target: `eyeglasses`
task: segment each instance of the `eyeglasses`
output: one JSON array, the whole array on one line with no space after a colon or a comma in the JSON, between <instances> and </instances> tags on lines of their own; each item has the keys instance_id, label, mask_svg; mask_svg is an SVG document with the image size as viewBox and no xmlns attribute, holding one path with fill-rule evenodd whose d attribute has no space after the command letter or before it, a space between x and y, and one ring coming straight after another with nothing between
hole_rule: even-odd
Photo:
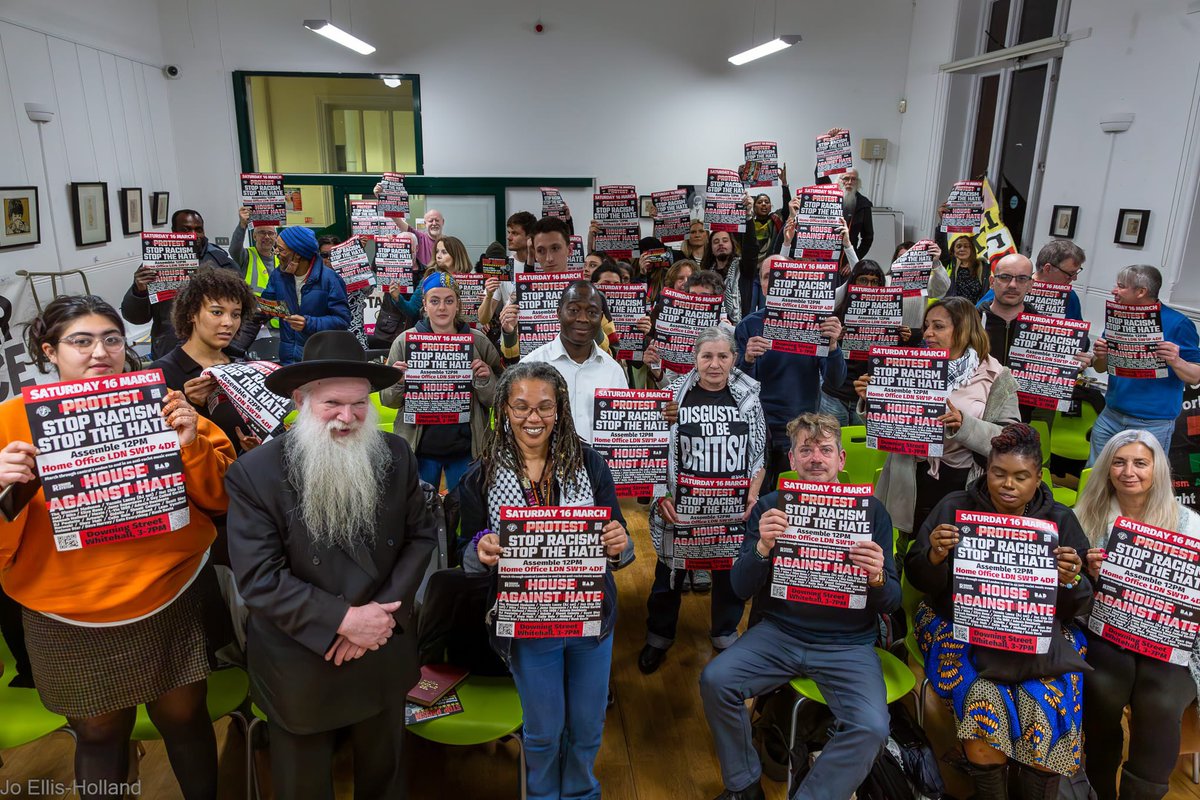
<instances>
[{"instance_id":1,"label":"eyeglasses","mask_svg":"<svg viewBox=\"0 0 1200 800\"><path fill-rule=\"evenodd\" d=\"M1005 284L1012 283L1022 286L1029 284L1032 280L1032 276L1016 276L1005 273L1003 274L996 274L992 277L999 283Z\"/></svg>"},{"instance_id":2,"label":"eyeglasses","mask_svg":"<svg viewBox=\"0 0 1200 800\"><path fill-rule=\"evenodd\" d=\"M552 417L556 415L557 406L552 401L535 407L531 407L523 405L513 405L508 407L514 417L520 420L526 419L536 412L539 418L544 420Z\"/></svg>"},{"instance_id":3,"label":"eyeglasses","mask_svg":"<svg viewBox=\"0 0 1200 800\"><path fill-rule=\"evenodd\" d=\"M57 344L67 344L84 353L92 351L98 338L102 343L105 349L111 351L124 350L126 343L126 338L118 334L111 334L100 337L84 334L78 334L64 338L58 340Z\"/></svg>"},{"instance_id":4,"label":"eyeglasses","mask_svg":"<svg viewBox=\"0 0 1200 800\"><path fill-rule=\"evenodd\" d=\"M1050 264L1049 266L1057 270L1068 278L1069 281L1075 281L1083 270L1085 268L1081 267L1072 272L1064 269L1060 266L1055 264Z\"/></svg>"}]
</instances>

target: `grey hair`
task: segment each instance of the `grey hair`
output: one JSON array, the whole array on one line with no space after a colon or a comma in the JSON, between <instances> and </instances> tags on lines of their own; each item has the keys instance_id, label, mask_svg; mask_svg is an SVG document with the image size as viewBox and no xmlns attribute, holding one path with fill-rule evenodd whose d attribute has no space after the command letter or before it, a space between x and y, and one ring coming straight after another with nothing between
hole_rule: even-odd
<instances>
[{"instance_id":1,"label":"grey hair","mask_svg":"<svg viewBox=\"0 0 1200 800\"><path fill-rule=\"evenodd\" d=\"M1153 460L1152 485L1142 518L1138 521L1152 526L1174 530L1178 527L1179 511L1173 488L1169 460L1161 445L1153 435L1143 429L1129 429L1115 434L1104 447L1092 468L1092 475L1080 496L1074 509L1077 518L1093 546L1104 547L1109 537L1113 501L1116 494L1109 475L1117 450L1130 444L1139 443L1151 450Z\"/></svg>"},{"instance_id":2,"label":"grey hair","mask_svg":"<svg viewBox=\"0 0 1200 800\"><path fill-rule=\"evenodd\" d=\"M1036 265L1040 269L1048 265L1057 267L1070 258L1082 267L1086 259L1083 249L1070 240L1058 239L1049 242L1038 251Z\"/></svg>"},{"instance_id":3,"label":"grey hair","mask_svg":"<svg viewBox=\"0 0 1200 800\"><path fill-rule=\"evenodd\" d=\"M707 343L712 342L723 342L729 347L731 352L736 356L737 352L737 346L734 337L726 330L718 326L714 326L702 330L698 335L695 341L693 349L693 354L698 356L702 346Z\"/></svg>"},{"instance_id":4,"label":"grey hair","mask_svg":"<svg viewBox=\"0 0 1200 800\"><path fill-rule=\"evenodd\" d=\"M1122 269L1117 276L1117 282L1125 281L1133 287L1146 289L1150 298L1157 299L1162 285L1162 276L1158 268L1150 265L1131 265Z\"/></svg>"}]
</instances>

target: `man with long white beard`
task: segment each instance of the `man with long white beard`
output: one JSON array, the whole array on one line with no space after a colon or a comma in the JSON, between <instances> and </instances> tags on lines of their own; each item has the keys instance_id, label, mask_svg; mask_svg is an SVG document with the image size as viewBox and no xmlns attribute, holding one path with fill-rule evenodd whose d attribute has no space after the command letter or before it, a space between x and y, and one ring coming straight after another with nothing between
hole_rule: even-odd
<instances>
[{"instance_id":1,"label":"man with long white beard","mask_svg":"<svg viewBox=\"0 0 1200 800\"><path fill-rule=\"evenodd\" d=\"M253 696L268 717L272 773L277 798L333 798L331 763L339 731L346 731L353 747L355 798L405 798L401 751L406 693L419 680L414 627L410 623L413 598L436 540L434 524L426 508L413 452L402 438L379 431L369 394L396 383L396 372L388 366L370 363L352 332L325 331L308 338L303 361L276 370L265 380L268 389L297 403L298 419L286 434L253 450L231 466L226 477L230 503L228 522L230 558L249 613L247 653Z\"/></svg>"}]
</instances>

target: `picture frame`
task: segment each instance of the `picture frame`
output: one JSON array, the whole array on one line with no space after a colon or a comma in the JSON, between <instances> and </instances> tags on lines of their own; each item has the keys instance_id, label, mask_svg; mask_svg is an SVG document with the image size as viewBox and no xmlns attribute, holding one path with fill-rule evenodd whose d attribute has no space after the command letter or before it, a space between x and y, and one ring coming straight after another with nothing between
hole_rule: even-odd
<instances>
[{"instance_id":1,"label":"picture frame","mask_svg":"<svg viewBox=\"0 0 1200 800\"><path fill-rule=\"evenodd\" d=\"M121 188L119 192L123 235L128 236L139 234L144 230L143 211L143 193L141 188Z\"/></svg>"},{"instance_id":2,"label":"picture frame","mask_svg":"<svg viewBox=\"0 0 1200 800\"><path fill-rule=\"evenodd\" d=\"M13 187L0 187L0 210L3 214L3 224L0 224L0 249L33 246L40 243L40 220L38 190L36 186L17 186Z\"/></svg>"},{"instance_id":3,"label":"picture frame","mask_svg":"<svg viewBox=\"0 0 1200 800\"><path fill-rule=\"evenodd\" d=\"M151 196L150 207L152 222L152 226L163 226L168 224L169 218L169 192L153 192Z\"/></svg>"},{"instance_id":4,"label":"picture frame","mask_svg":"<svg viewBox=\"0 0 1200 800\"><path fill-rule=\"evenodd\" d=\"M644 218L650 218L653 205L653 201L651 195L640 195L638 201L639 217Z\"/></svg>"},{"instance_id":5,"label":"picture frame","mask_svg":"<svg viewBox=\"0 0 1200 800\"><path fill-rule=\"evenodd\" d=\"M1060 238L1073 238L1075 235L1079 206L1054 205L1050 225L1050 236Z\"/></svg>"},{"instance_id":6,"label":"picture frame","mask_svg":"<svg viewBox=\"0 0 1200 800\"><path fill-rule=\"evenodd\" d=\"M103 244L111 241L111 229L109 215L109 203L106 182L72 182L70 186L72 213L72 223L76 246L81 247Z\"/></svg>"},{"instance_id":7,"label":"picture frame","mask_svg":"<svg viewBox=\"0 0 1200 800\"><path fill-rule=\"evenodd\" d=\"M1114 244L1136 247L1144 246L1151 211L1146 209L1120 209L1118 216L1118 222L1114 237Z\"/></svg>"}]
</instances>

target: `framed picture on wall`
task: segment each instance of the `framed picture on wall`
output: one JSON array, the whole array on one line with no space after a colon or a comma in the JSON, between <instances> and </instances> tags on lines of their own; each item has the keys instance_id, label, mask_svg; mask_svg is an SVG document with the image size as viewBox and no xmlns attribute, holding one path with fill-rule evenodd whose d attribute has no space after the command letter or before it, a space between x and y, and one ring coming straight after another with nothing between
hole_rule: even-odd
<instances>
[{"instance_id":1,"label":"framed picture on wall","mask_svg":"<svg viewBox=\"0 0 1200 800\"><path fill-rule=\"evenodd\" d=\"M652 197L648 195L639 196L639 216L642 218L650 218L653 205Z\"/></svg>"},{"instance_id":2,"label":"framed picture on wall","mask_svg":"<svg viewBox=\"0 0 1200 800\"><path fill-rule=\"evenodd\" d=\"M1072 206L1054 205L1053 210L1050 231L1050 236L1066 238L1074 238L1079 206Z\"/></svg>"},{"instance_id":3,"label":"framed picture on wall","mask_svg":"<svg viewBox=\"0 0 1200 800\"><path fill-rule=\"evenodd\" d=\"M72 219L76 245L80 247L106 243L111 240L107 183L103 182L74 182L70 184L72 208Z\"/></svg>"},{"instance_id":4,"label":"framed picture on wall","mask_svg":"<svg viewBox=\"0 0 1200 800\"><path fill-rule=\"evenodd\" d=\"M122 188L119 192L123 235L128 236L143 232L143 194L141 188Z\"/></svg>"},{"instance_id":5,"label":"framed picture on wall","mask_svg":"<svg viewBox=\"0 0 1200 800\"><path fill-rule=\"evenodd\" d=\"M162 226L168 224L169 212L169 192L153 192L151 196L150 207L152 218L152 224L155 226Z\"/></svg>"},{"instance_id":6,"label":"framed picture on wall","mask_svg":"<svg viewBox=\"0 0 1200 800\"><path fill-rule=\"evenodd\" d=\"M35 245L40 243L40 223L37 186L0 187L0 210L3 214L3 223L0 227L0 249Z\"/></svg>"},{"instance_id":7,"label":"framed picture on wall","mask_svg":"<svg viewBox=\"0 0 1200 800\"><path fill-rule=\"evenodd\" d=\"M1151 211L1142 209L1120 209L1118 217L1118 222L1113 243L1136 247L1141 247L1145 244L1146 232Z\"/></svg>"}]
</instances>

